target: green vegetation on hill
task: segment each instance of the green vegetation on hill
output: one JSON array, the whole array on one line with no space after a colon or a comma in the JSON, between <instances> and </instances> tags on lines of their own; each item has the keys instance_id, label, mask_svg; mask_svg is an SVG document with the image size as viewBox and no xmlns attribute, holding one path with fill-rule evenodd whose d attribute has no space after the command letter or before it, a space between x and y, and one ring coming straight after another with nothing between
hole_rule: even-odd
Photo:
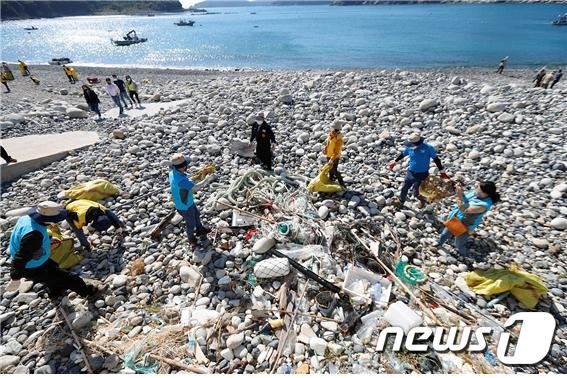
<instances>
[{"instance_id":1,"label":"green vegetation on hill","mask_svg":"<svg viewBox=\"0 0 567 378\"><path fill-rule=\"evenodd\" d=\"M1 20L39 18L46 18L68 16L94 15L107 14L134 14L158 12L182 12L183 9L179 1L70 1L22 1L2 0L0 3Z\"/></svg>"}]
</instances>

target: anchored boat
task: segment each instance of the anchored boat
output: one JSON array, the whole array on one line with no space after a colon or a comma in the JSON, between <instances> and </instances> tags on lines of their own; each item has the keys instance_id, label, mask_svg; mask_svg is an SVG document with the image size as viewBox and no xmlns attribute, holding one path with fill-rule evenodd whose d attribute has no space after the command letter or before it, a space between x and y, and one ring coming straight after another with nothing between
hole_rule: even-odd
<instances>
[{"instance_id":1,"label":"anchored boat","mask_svg":"<svg viewBox=\"0 0 567 378\"><path fill-rule=\"evenodd\" d=\"M138 37L135 31L136 30L132 30L123 37L123 40L115 40L111 39L112 43L117 46L126 46L134 44L142 43L147 41L147 38L142 38Z\"/></svg>"},{"instance_id":2,"label":"anchored boat","mask_svg":"<svg viewBox=\"0 0 567 378\"><path fill-rule=\"evenodd\" d=\"M553 21L552 22L553 25L559 26L563 26L567 25L567 13L566 13L562 15L559 15L557 19Z\"/></svg>"},{"instance_id":3,"label":"anchored boat","mask_svg":"<svg viewBox=\"0 0 567 378\"><path fill-rule=\"evenodd\" d=\"M38 30L38 28L34 26L30 26L32 27L24 27L24 30L28 30L29 31L34 30Z\"/></svg>"},{"instance_id":4,"label":"anchored boat","mask_svg":"<svg viewBox=\"0 0 567 378\"><path fill-rule=\"evenodd\" d=\"M68 58L62 57L64 58L52 58L52 60L48 62L51 65L64 65L72 63L72 61Z\"/></svg>"},{"instance_id":5,"label":"anchored boat","mask_svg":"<svg viewBox=\"0 0 567 378\"><path fill-rule=\"evenodd\" d=\"M174 23L175 25L180 26L193 26L195 22L196 21L190 20L186 20L182 19L177 22Z\"/></svg>"}]
</instances>

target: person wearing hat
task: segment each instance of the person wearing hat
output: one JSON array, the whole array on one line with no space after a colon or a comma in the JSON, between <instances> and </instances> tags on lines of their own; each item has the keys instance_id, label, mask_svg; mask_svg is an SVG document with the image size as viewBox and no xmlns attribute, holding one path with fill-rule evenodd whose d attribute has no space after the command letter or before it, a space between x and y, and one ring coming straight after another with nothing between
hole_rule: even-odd
<instances>
[{"instance_id":1,"label":"person wearing hat","mask_svg":"<svg viewBox=\"0 0 567 378\"><path fill-rule=\"evenodd\" d=\"M404 150L396 159L389 164L389 168L393 169L396 163L409 155L409 165L399 199L395 201L396 206L403 206L407 197L408 191L413 188L413 196L420 200L419 208L423 207L425 203L425 198L419 195L419 187L422 181L429 176L430 161L432 158L440 172L441 178L449 178L445 172L435 149L430 144L426 143L424 139L418 132L414 132L409 137Z\"/></svg>"},{"instance_id":2,"label":"person wearing hat","mask_svg":"<svg viewBox=\"0 0 567 378\"><path fill-rule=\"evenodd\" d=\"M342 134L340 132L343 125L343 121L335 121L332 126L329 134L327 138L326 143L324 150L324 154L326 155L328 162L332 162L332 167L328 177L333 181L338 180L339 184L344 187L345 185L342 176L338 170L338 166L341 155L342 149L344 142Z\"/></svg>"},{"instance_id":3,"label":"person wearing hat","mask_svg":"<svg viewBox=\"0 0 567 378\"><path fill-rule=\"evenodd\" d=\"M90 200L80 199L71 202L66 206L67 214L66 220L80 242L80 243L88 252L92 252L91 247L82 229L85 225L90 225L98 232L106 231L110 226L114 226L116 230L124 228L124 224L119 219L116 214L99 203Z\"/></svg>"},{"instance_id":4,"label":"person wearing hat","mask_svg":"<svg viewBox=\"0 0 567 378\"><path fill-rule=\"evenodd\" d=\"M198 241L196 236L202 236L208 234L211 230L203 225L200 219L200 214L194 201L193 191L199 191L214 178L211 176L196 184L185 174L190 160L180 153L176 153L171 158L170 162L171 164L169 176L170 188L173 199L174 205L177 211L183 218L186 224L186 231L189 242L193 247L197 246Z\"/></svg>"},{"instance_id":5,"label":"person wearing hat","mask_svg":"<svg viewBox=\"0 0 567 378\"><path fill-rule=\"evenodd\" d=\"M544 67L540 69L540 70L537 74L534 80L535 85L533 86L536 87L540 87L543 79L545 77L546 73L546 67Z\"/></svg>"},{"instance_id":6,"label":"person wearing hat","mask_svg":"<svg viewBox=\"0 0 567 378\"><path fill-rule=\"evenodd\" d=\"M507 56L502 59L501 60L499 64L498 68L496 72L500 74L503 74L503 70L504 70L508 60L508 56Z\"/></svg>"},{"instance_id":7,"label":"person wearing hat","mask_svg":"<svg viewBox=\"0 0 567 378\"><path fill-rule=\"evenodd\" d=\"M91 296L98 292L98 287L86 283L83 279L76 275L59 268L58 264L50 258L50 240L47 230L47 225L63 221L67 216L67 211L58 204L51 201L43 201L29 214L19 218L10 237L9 246L9 252L11 259L10 277L14 280L25 278L34 282L43 284L48 287L50 297L54 299L63 294L64 290L71 290L84 297Z\"/></svg>"},{"instance_id":8,"label":"person wearing hat","mask_svg":"<svg viewBox=\"0 0 567 378\"><path fill-rule=\"evenodd\" d=\"M256 155L266 169L270 171L272 170L272 143L275 148L276 141L274 133L270 125L265 120L265 116L264 112L257 113L256 122L252 126L252 131L250 139L250 143L256 139Z\"/></svg>"}]
</instances>

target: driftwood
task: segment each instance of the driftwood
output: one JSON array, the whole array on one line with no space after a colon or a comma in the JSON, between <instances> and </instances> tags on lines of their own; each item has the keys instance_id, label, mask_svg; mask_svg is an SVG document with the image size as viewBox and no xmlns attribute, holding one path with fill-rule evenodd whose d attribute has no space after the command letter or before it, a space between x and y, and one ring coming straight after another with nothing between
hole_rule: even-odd
<instances>
[{"instance_id":1,"label":"driftwood","mask_svg":"<svg viewBox=\"0 0 567 378\"><path fill-rule=\"evenodd\" d=\"M89 374L93 374L94 373L91 366L90 365L87 355L85 354L81 340L75 333L72 328L70 321L69 321L66 313L61 304L58 308L66 324L69 329L74 340L77 344L77 346L85 363L85 365Z\"/></svg>"},{"instance_id":2,"label":"driftwood","mask_svg":"<svg viewBox=\"0 0 567 378\"><path fill-rule=\"evenodd\" d=\"M160 234L162 230L166 227L168 222L173 218L176 212L176 210L172 211L167 215L155 226L152 229L147 232L146 237L157 238Z\"/></svg>"}]
</instances>

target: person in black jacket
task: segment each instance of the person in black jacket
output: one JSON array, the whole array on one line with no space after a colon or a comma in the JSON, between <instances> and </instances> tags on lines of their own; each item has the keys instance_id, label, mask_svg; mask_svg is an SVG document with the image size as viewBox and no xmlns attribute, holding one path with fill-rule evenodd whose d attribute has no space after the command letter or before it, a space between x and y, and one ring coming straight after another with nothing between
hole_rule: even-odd
<instances>
[{"instance_id":1,"label":"person in black jacket","mask_svg":"<svg viewBox=\"0 0 567 378\"><path fill-rule=\"evenodd\" d=\"M102 118L99 106L100 101L97 95L89 86L83 84L82 88L84 97L90 109L98 115L98 120L101 120Z\"/></svg>"},{"instance_id":2,"label":"person in black jacket","mask_svg":"<svg viewBox=\"0 0 567 378\"><path fill-rule=\"evenodd\" d=\"M272 170L272 142L274 147L276 143L275 136L271 127L265 120L265 114L262 112L257 115L257 120L252 127L252 131L250 139L250 143L256 139L256 155L266 169L270 171Z\"/></svg>"},{"instance_id":3,"label":"person in black jacket","mask_svg":"<svg viewBox=\"0 0 567 378\"><path fill-rule=\"evenodd\" d=\"M127 92L126 85L124 81L118 78L116 74L113 74L112 77L114 84L116 84L120 91L120 97L124 103L126 109L128 109L128 106L127 101L129 101L131 107L133 108L133 104L131 99L129 97Z\"/></svg>"}]
</instances>

